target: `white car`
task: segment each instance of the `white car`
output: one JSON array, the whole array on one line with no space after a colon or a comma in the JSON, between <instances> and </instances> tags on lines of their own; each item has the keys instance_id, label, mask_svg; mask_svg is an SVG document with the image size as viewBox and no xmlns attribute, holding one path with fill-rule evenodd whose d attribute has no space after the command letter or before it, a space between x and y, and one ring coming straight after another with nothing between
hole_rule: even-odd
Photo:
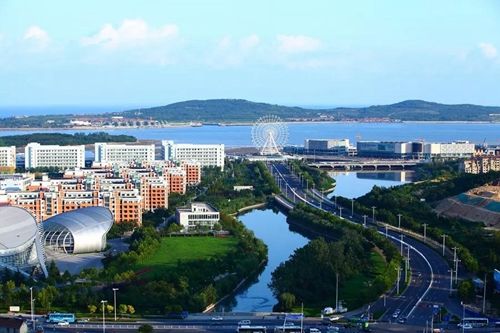
<instances>
[{"instance_id":1,"label":"white car","mask_svg":"<svg viewBox=\"0 0 500 333\"><path fill-rule=\"evenodd\" d=\"M309 331L309 333L321 333L321 331L317 328L310 328Z\"/></svg>"},{"instance_id":2,"label":"white car","mask_svg":"<svg viewBox=\"0 0 500 333\"><path fill-rule=\"evenodd\" d=\"M467 329L471 329L473 328L471 324L467 323L463 324L461 323L457 325L459 329L460 328Z\"/></svg>"},{"instance_id":3,"label":"white car","mask_svg":"<svg viewBox=\"0 0 500 333\"><path fill-rule=\"evenodd\" d=\"M219 316L214 316L216 317L212 317L211 320L214 321L222 321L223 319L223 317Z\"/></svg>"},{"instance_id":4,"label":"white car","mask_svg":"<svg viewBox=\"0 0 500 333\"><path fill-rule=\"evenodd\" d=\"M246 325L250 325L251 323L251 321L249 320L240 320L238 323L239 326Z\"/></svg>"},{"instance_id":5,"label":"white car","mask_svg":"<svg viewBox=\"0 0 500 333\"><path fill-rule=\"evenodd\" d=\"M69 326L69 323L66 321L61 321L56 324L59 326Z\"/></svg>"}]
</instances>

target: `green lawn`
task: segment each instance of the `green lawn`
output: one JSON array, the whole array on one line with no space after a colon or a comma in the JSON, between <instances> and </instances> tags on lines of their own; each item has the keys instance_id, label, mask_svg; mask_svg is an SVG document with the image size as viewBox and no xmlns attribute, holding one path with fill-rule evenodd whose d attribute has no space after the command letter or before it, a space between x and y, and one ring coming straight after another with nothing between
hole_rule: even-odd
<instances>
[{"instance_id":1,"label":"green lawn","mask_svg":"<svg viewBox=\"0 0 500 333\"><path fill-rule=\"evenodd\" d=\"M157 252L137 265L136 270L139 271L143 270L145 275L150 276L161 274L165 270L171 269L175 267L179 261L184 262L188 262L203 259L207 259L224 255L230 251L235 249L238 241L233 237L220 238L205 236L207 237L168 237L162 238L161 246Z\"/></svg>"},{"instance_id":2,"label":"green lawn","mask_svg":"<svg viewBox=\"0 0 500 333\"><path fill-rule=\"evenodd\" d=\"M357 308L373 300L380 295L374 294L373 290L370 286L372 281L379 275L383 273L387 265L385 260L379 252L372 251L370 257L370 268L366 274L359 274L351 278L347 281L343 283L339 289L339 300L343 300L349 311ZM327 299L319 300L318 304L304 304L304 313L308 316L319 316L322 309L328 306L335 307L335 295L332 295L332 297ZM297 313L301 311L300 307L297 307L292 310ZM335 277L332 277L332 283L335 283Z\"/></svg>"}]
</instances>

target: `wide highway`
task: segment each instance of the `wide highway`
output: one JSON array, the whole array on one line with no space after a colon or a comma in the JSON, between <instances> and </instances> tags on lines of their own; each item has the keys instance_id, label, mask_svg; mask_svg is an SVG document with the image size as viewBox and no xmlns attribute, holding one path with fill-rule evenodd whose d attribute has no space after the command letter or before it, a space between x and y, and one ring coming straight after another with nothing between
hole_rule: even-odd
<instances>
[{"instance_id":1,"label":"wide highway","mask_svg":"<svg viewBox=\"0 0 500 333\"><path fill-rule=\"evenodd\" d=\"M431 320L435 306L445 306L451 312L461 317L462 312L459 302L455 299L450 299L449 294L450 276L448 263L443 257L431 248L417 240L407 237L403 237L403 255L407 255L407 247L410 247L410 265L412 274L409 285L400 296L397 296L394 289L384 298L383 296L369 307L371 311L384 310L381 320L391 322L405 317L408 324L424 325ZM333 213L338 216L342 213L342 217L359 224L364 224L364 217L355 213L351 215L351 207L343 207L337 206L331 201L325 198L317 191L305 189L305 184L296 174L292 173L285 163L273 163L269 166L282 191L282 195L287 197L292 203L305 202L310 205ZM393 231L388 231L387 235L399 248L401 243L400 234ZM371 217L366 219L367 224L378 228L379 232L385 234L385 230L377 226ZM400 311L399 315L395 316L396 309ZM405 274L401 274L402 279Z\"/></svg>"}]
</instances>

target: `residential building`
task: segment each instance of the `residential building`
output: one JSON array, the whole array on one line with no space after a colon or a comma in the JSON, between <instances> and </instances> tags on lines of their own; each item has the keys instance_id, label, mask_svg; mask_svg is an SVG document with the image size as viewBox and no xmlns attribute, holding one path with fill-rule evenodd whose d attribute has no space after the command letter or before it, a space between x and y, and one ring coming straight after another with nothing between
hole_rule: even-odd
<instances>
[{"instance_id":1,"label":"residential building","mask_svg":"<svg viewBox=\"0 0 500 333\"><path fill-rule=\"evenodd\" d=\"M476 157L469 159L463 161L460 166L462 171L466 173L478 174L482 173L486 173L490 171L500 171L500 156L479 156L481 157Z\"/></svg>"},{"instance_id":2,"label":"residential building","mask_svg":"<svg viewBox=\"0 0 500 333\"><path fill-rule=\"evenodd\" d=\"M25 191L31 183L35 178L35 174L26 173L21 174L0 174L0 190L9 191Z\"/></svg>"},{"instance_id":3,"label":"residential building","mask_svg":"<svg viewBox=\"0 0 500 333\"><path fill-rule=\"evenodd\" d=\"M191 186L199 184L201 181L201 165L199 162L195 161L183 161L181 164L181 168L185 171L187 184Z\"/></svg>"},{"instance_id":4,"label":"residential building","mask_svg":"<svg viewBox=\"0 0 500 333\"><path fill-rule=\"evenodd\" d=\"M162 143L164 159L174 161L180 163L184 161L194 161L199 162L202 167L220 167L222 171L224 168L225 151L224 144L176 144L172 141L167 140L163 140Z\"/></svg>"},{"instance_id":5,"label":"residential building","mask_svg":"<svg viewBox=\"0 0 500 333\"><path fill-rule=\"evenodd\" d=\"M25 168L28 169L40 167L54 167L62 169L71 168L83 168L85 165L85 145L73 146L47 145L42 145L38 143L29 143L25 148Z\"/></svg>"},{"instance_id":6,"label":"residential building","mask_svg":"<svg viewBox=\"0 0 500 333\"><path fill-rule=\"evenodd\" d=\"M209 205L205 203L197 202L192 202L189 206L176 209L176 220L178 224L184 228L184 230L189 231L201 228L213 229L215 224L219 222L220 218L219 212Z\"/></svg>"},{"instance_id":7,"label":"residential building","mask_svg":"<svg viewBox=\"0 0 500 333\"><path fill-rule=\"evenodd\" d=\"M169 186L169 193L185 194L187 187L187 179L186 172L182 168L178 167L172 167L166 169L166 175L168 180Z\"/></svg>"},{"instance_id":8,"label":"residential building","mask_svg":"<svg viewBox=\"0 0 500 333\"><path fill-rule=\"evenodd\" d=\"M8 147L0 147L0 170L5 169L15 169L16 167L16 148L15 146L12 146Z\"/></svg>"},{"instance_id":9,"label":"residential building","mask_svg":"<svg viewBox=\"0 0 500 333\"><path fill-rule=\"evenodd\" d=\"M107 163L111 164L114 163L151 162L155 160L155 148L154 144L146 145L124 144L95 143L95 155L94 162L106 164Z\"/></svg>"}]
</instances>

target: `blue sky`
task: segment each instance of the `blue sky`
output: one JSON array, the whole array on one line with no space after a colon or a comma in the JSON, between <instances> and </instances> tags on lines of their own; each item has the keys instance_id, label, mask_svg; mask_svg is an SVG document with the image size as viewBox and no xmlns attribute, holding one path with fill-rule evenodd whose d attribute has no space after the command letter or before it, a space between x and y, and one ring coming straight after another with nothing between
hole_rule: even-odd
<instances>
[{"instance_id":1,"label":"blue sky","mask_svg":"<svg viewBox=\"0 0 500 333\"><path fill-rule=\"evenodd\" d=\"M423 99L447 103L469 103L500 105L500 1L491 0L393 1L259 1L211 0L147 1L49 1L0 0L0 106L25 105L130 105L139 106L160 105L188 99L238 98L275 103L302 105L359 105L392 103L407 99Z\"/></svg>"}]
</instances>

